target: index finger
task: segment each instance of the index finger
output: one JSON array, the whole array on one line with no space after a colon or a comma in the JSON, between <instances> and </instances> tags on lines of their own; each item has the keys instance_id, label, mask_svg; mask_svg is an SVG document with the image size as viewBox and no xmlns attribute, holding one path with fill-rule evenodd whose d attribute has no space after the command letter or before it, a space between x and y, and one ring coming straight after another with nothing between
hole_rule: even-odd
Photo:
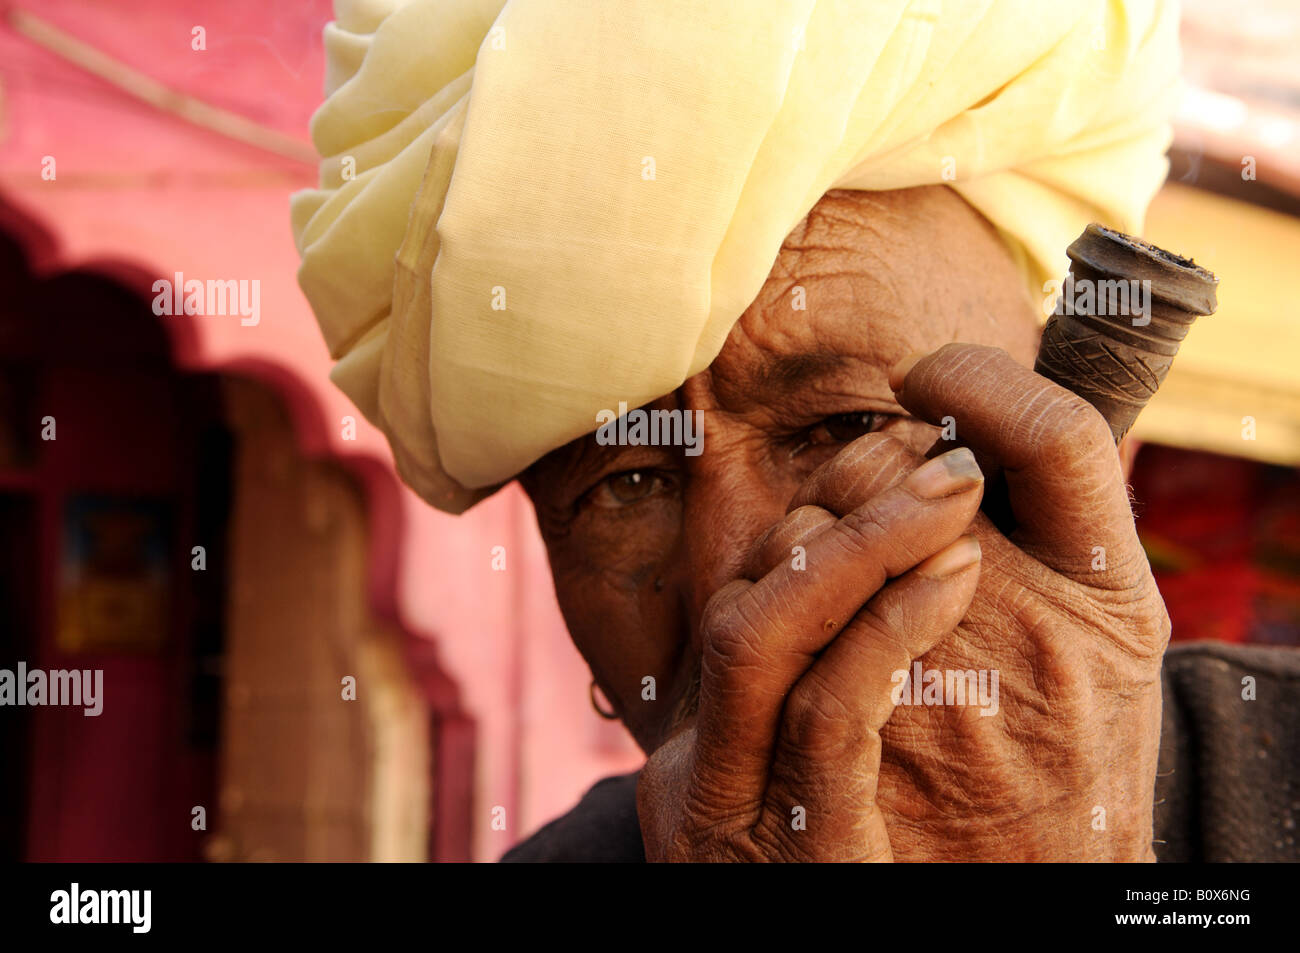
<instances>
[{"instance_id":1,"label":"index finger","mask_svg":"<svg viewBox=\"0 0 1300 953\"><path fill-rule=\"evenodd\" d=\"M908 355L891 371L890 382L901 405L933 425L955 427L955 440L1003 468L1017 529L1010 537L1027 553L1058 572L1086 585L1113 590L1130 588L1147 574L1147 563L1136 534L1131 509L1113 436L1101 415L1082 398L1026 368L1001 349L954 342L926 355Z\"/></svg>"}]
</instances>

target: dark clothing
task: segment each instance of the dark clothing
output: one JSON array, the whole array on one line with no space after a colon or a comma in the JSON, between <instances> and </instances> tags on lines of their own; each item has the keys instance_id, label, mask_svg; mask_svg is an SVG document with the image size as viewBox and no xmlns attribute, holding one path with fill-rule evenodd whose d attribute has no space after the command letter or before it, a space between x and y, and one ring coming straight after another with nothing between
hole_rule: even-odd
<instances>
[{"instance_id":1,"label":"dark clothing","mask_svg":"<svg viewBox=\"0 0 1300 953\"><path fill-rule=\"evenodd\" d=\"M1296 824L1300 821L1300 650L1201 642L1174 644L1166 653L1163 669L1163 730L1156 789L1155 852L1161 861L1300 861ZM605 778L592 787L575 808L505 854L503 862L645 862L635 804L636 774ZM1254 700L1243 699L1243 677L1254 677Z\"/></svg>"},{"instance_id":2,"label":"dark clothing","mask_svg":"<svg viewBox=\"0 0 1300 953\"><path fill-rule=\"evenodd\" d=\"M1156 788L1155 831L1157 857L1163 861L1300 861L1300 710L1300 650L1207 642L1177 644L1166 652L1163 670L1164 696L1162 743ZM1243 700L1243 678L1255 678L1255 701Z\"/></svg>"},{"instance_id":3,"label":"dark clothing","mask_svg":"<svg viewBox=\"0 0 1300 953\"><path fill-rule=\"evenodd\" d=\"M645 858L635 801L637 773L608 777L596 783L568 813L547 824L525 841L515 846L501 858L502 862L644 862Z\"/></svg>"}]
</instances>

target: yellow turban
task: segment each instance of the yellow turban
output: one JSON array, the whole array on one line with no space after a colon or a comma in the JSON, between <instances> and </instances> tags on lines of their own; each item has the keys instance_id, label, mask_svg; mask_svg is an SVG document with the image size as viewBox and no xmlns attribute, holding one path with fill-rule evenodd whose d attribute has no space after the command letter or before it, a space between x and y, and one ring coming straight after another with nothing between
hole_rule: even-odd
<instances>
[{"instance_id":1,"label":"yellow turban","mask_svg":"<svg viewBox=\"0 0 1300 953\"><path fill-rule=\"evenodd\" d=\"M617 0L336 0L336 21L326 27L327 97L311 126L321 156L320 187L294 195L291 215L302 262L299 278L337 363L331 377L387 436L404 479L432 505L458 513L549 451L596 428L596 413L623 401L634 407L664 395L711 364L735 322L760 291L785 237L830 188L889 190L946 182L999 228L1035 288L1065 271L1064 249L1092 219L1134 233L1164 176L1178 68L1176 7L1156 0Z\"/></svg>"}]
</instances>

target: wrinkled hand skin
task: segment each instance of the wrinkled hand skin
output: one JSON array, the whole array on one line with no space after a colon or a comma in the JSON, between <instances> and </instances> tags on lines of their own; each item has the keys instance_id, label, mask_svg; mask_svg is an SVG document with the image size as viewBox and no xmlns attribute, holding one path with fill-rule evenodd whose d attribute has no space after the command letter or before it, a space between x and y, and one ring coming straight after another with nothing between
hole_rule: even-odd
<instances>
[{"instance_id":1,"label":"wrinkled hand skin","mask_svg":"<svg viewBox=\"0 0 1300 953\"><path fill-rule=\"evenodd\" d=\"M1171 626L1134 528L1113 439L1100 415L1083 400L1010 364L1000 352L950 345L912 368L899 399L919 416L937 423L946 407L961 422L1014 393L1023 379L1031 390L1001 413L967 422L972 446L996 458L998 447L1015 448L1006 472L1019 527L1008 540L981 515L973 527L985 555L978 589L963 622L923 660L927 668L999 668L1001 712L986 718L969 708L900 706L885 728L879 798L885 808L896 859L903 860L1028 860L1151 861L1154 788L1161 718L1161 663ZM1105 547L1105 570L1094 571L1096 545ZM1104 830L1095 829L1096 808L1104 809Z\"/></svg>"},{"instance_id":2,"label":"wrinkled hand skin","mask_svg":"<svg viewBox=\"0 0 1300 953\"><path fill-rule=\"evenodd\" d=\"M978 577L978 546L961 534L977 508L983 481L971 455L964 452L969 478L964 488L933 499L920 493L914 477L869 497L842 519L814 504L799 507L755 543L750 561L756 584L741 580L719 590L705 610L699 715L692 725L657 750L642 773L638 793L647 857L661 860L803 860L882 861L893 857L877 793L882 727L893 711L890 678L952 629L970 604ZM821 571L810 579L787 558L796 543ZM928 471L945 470L951 457L930 462Z\"/></svg>"},{"instance_id":3,"label":"wrinkled hand skin","mask_svg":"<svg viewBox=\"0 0 1300 953\"><path fill-rule=\"evenodd\" d=\"M805 716L801 695L791 695L802 756L819 747L844 770L802 770L797 782L785 783L779 753L767 801L758 809L738 798L726 772L700 771L698 726L708 720L708 659L748 669L730 650L707 650L700 720L657 751L643 773L642 818L663 818L654 800L689 791L672 824L644 831L649 857L664 860L1010 860L1149 861L1161 701L1159 671L1169 634L1168 618L1135 533L1116 451L1106 423L1086 402L1026 370L997 349L952 344L917 362L900 382L899 399L912 413L935 424L951 412L987 469L1004 472L1017 526L1008 539L981 513L969 525L983 552L979 583L960 622L922 657L924 669L999 670L999 711L989 718L974 706L899 705L877 732L832 700L816 698ZM811 476L792 503L843 518L924 461L897 441L873 433ZM834 816L816 818L822 837L791 831L780 809L793 798L835 804ZM710 619L705 640L734 641L735 631ZM837 722L860 729L857 751L832 726ZM891 636L917 628L923 621L915 616L898 621ZM809 587L828 583L813 568L810 549ZM917 603L902 611L933 611L933 604ZM779 561L792 535L773 550ZM1105 548L1105 568L1101 570L1096 547ZM779 529L758 541L769 546ZM731 595L724 589L710 608Z\"/></svg>"}]
</instances>

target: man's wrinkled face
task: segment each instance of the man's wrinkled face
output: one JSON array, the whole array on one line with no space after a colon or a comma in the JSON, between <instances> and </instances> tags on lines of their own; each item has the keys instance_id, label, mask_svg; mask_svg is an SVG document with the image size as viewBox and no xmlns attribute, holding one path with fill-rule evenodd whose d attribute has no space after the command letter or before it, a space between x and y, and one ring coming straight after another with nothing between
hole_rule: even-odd
<instances>
[{"instance_id":1,"label":"man's wrinkled face","mask_svg":"<svg viewBox=\"0 0 1300 953\"><path fill-rule=\"evenodd\" d=\"M751 542L785 514L794 492L810 474L856 438L873 431L887 432L924 454L939 432L909 417L894 400L887 373L902 356L957 341L1002 347L1027 366L1033 363L1039 335L1036 306L1006 248L989 224L950 189L938 186L893 192L831 192L788 237L761 293L738 321L712 365L648 408L703 411L703 452L693 457L677 446L600 446L592 434L551 452L522 475L547 545L558 599L573 639L600 685L644 751L652 751L664 741L688 692L699 654L699 619L711 594L741 573ZM646 699L646 676L654 677L654 700Z\"/></svg>"}]
</instances>

